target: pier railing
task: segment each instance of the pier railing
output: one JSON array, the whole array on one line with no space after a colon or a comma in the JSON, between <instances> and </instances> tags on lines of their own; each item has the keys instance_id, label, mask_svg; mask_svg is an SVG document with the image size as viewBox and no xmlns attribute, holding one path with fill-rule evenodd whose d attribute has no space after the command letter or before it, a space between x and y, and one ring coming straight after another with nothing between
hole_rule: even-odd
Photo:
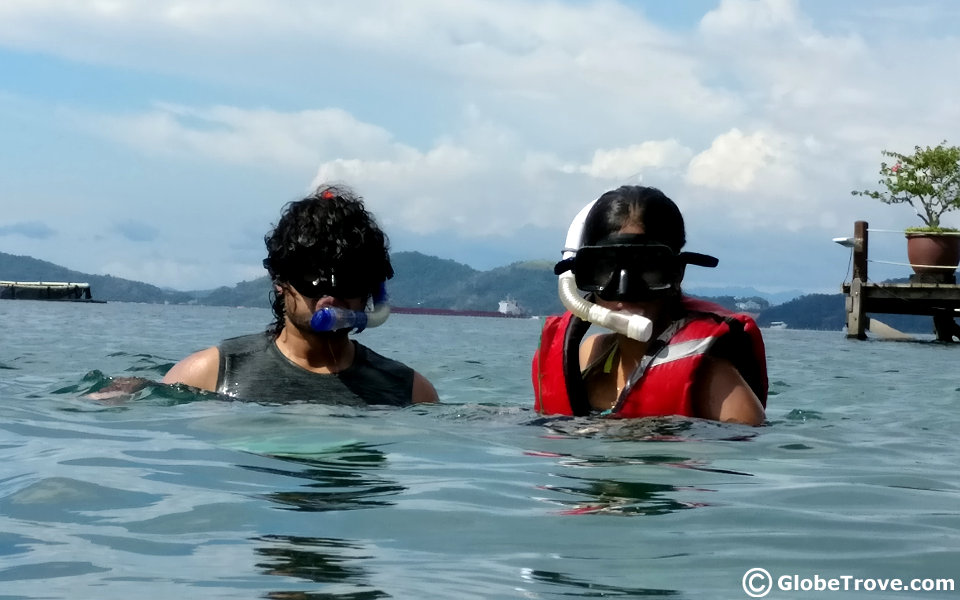
<instances>
[{"instance_id":1,"label":"pier railing","mask_svg":"<svg viewBox=\"0 0 960 600\"><path fill-rule=\"evenodd\" d=\"M847 337L866 340L866 332L870 327L869 313L921 315L931 316L933 320L933 329L939 341L953 341L954 336L960 339L960 329L954 320L960 309L960 287L956 283L955 270L933 274L911 275L908 283L878 283L870 281L868 277L869 227L866 221L856 221L853 238L837 238L836 242L852 248L852 281L843 283L842 288L845 297Z\"/></svg>"}]
</instances>

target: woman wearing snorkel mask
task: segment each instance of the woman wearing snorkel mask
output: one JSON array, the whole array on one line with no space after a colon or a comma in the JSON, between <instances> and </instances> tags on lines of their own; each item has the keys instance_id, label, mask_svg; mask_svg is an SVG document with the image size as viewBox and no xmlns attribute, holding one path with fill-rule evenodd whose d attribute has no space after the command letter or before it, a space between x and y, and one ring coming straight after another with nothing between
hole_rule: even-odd
<instances>
[{"instance_id":1,"label":"woman wearing snorkel mask","mask_svg":"<svg viewBox=\"0 0 960 600\"><path fill-rule=\"evenodd\" d=\"M404 406L413 403L437 401L437 393L429 381L406 365L382 356L349 338L349 332L383 324L389 314L384 282L393 276L386 237L364 206L362 200L345 187L324 186L302 200L287 204L276 227L265 238L268 256L263 263L274 285L273 307L275 322L267 332L228 339L217 346L192 354L175 365L163 378L163 383L181 383L243 399L271 402L308 402L357 405L378 404Z\"/></svg>"},{"instance_id":2,"label":"woman wearing snorkel mask","mask_svg":"<svg viewBox=\"0 0 960 600\"><path fill-rule=\"evenodd\" d=\"M569 312L546 320L532 368L537 411L543 414L579 415L600 414L620 417L683 416L758 425L763 423L768 385L763 341L759 329L749 316L731 313L718 305L685 297L680 290L686 266L716 267L718 260L703 254L680 252L685 243L684 221L678 207L658 189L640 186L624 186L606 193L582 211L570 228L563 259L554 270L559 275L560 297ZM592 322L615 331L583 338Z\"/></svg>"}]
</instances>

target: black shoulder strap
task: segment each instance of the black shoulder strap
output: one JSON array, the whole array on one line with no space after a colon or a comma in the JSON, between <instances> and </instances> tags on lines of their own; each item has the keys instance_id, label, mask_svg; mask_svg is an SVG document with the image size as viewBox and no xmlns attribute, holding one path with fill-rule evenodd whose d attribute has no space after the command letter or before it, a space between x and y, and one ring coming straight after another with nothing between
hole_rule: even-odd
<instances>
[{"instance_id":1,"label":"black shoulder strap","mask_svg":"<svg viewBox=\"0 0 960 600\"><path fill-rule=\"evenodd\" d=\"M587 395L586 386L580 371L579 345L590 326L589 322L573 315L564 334L563 349L563 362L564 378L567 388L567 394L573 416L585 416L590 414L591 408Z\"/></svg>"}]
</instances>

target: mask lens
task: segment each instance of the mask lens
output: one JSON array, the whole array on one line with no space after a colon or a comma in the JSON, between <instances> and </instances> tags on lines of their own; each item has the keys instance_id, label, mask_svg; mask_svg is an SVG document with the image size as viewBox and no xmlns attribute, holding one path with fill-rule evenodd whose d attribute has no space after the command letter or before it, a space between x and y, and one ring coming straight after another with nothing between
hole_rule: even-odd
<instances>
[{"instance_id":1,"label":"mask lens","mask_svg":"<svg viewBox=\"0 0 960 600\"><path fill-rule=\"evenodd\" d=\"M574 263L574 271L578 289L596 293L600 297L607 300L642 301L659 297L671 292L679 282L682 271L675 254L666 246L658 244L587 246L578 250Z\"/></svg>"},{"instance_id":2,"label":"mask lens","mask_svg":"<svg viewBox=\"0 0 960 600\"><path fill-rule=\"evenodd\" d=\"M296 289L299 294L307 298L315 299L325 296L334 296L335 288L328 279L321 277L306 277L291 281L291 285Z\"/></svg>"},{"instance_id":3,"label":"mask lens","mask_svg":"<svg viewBox=\"0 0 960 600\"><path fill-rule=\"evenodd\" d=\"M616 283L616 278L620 270L615 256L610 252L590 252L590 248L585 255L581 255L582 250L578 252L574 266L575 277L578 288L585 291L597 291L603 288Z\"/></svg>"},{"instance_id":4,"label":"mask lens","mask_svg":"<svg viewBox=\"0 0 960 600\"><path fill-rule=\"evenodd\" d=\"M318 299L325 296L335 297L340 299L365 297L370 293L365 285L357 281L346 280L342 282L333 277L315 276L313 277L304 277L290 281L291 285L304 297L312 299Z\"/></svg>"}]
</instances>

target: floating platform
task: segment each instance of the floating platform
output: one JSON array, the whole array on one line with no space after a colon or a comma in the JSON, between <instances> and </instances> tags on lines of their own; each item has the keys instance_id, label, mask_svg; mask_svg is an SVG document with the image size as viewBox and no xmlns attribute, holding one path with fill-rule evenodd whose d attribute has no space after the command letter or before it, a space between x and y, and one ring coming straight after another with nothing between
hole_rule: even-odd
<instances>
[{"instance_id":1,"label":"floating platform","mask_svg":"<svg viewBox=\"0 0 960 600\"><path fill-rule=\"evenodd\" d=\"M0 299L47 300L100 303L104 303L105 301L93 299L89 283L61 282L50 282L0 281Z\"/></svg>"}]
</instances>

